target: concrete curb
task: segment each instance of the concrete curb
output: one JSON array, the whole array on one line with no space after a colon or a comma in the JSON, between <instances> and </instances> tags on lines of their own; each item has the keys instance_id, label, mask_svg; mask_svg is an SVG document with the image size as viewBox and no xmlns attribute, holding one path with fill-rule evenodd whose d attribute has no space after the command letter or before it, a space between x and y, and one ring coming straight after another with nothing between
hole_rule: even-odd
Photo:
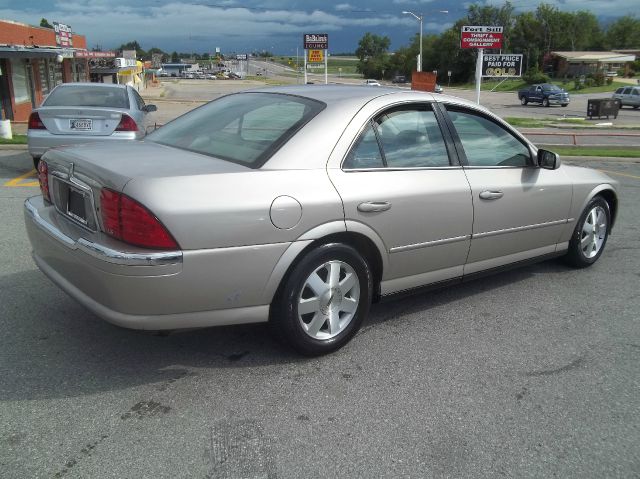
<instances>
[{"instance_id":1,"label":"concrete curb","mask_svg":"<svg viewBox=\"0 0 640 479\"><path fill-rule=\"evenodd\" d=\"M25 144L0 144L0 150L27 150L27 145Z\"/></svg>"}]
</instances>

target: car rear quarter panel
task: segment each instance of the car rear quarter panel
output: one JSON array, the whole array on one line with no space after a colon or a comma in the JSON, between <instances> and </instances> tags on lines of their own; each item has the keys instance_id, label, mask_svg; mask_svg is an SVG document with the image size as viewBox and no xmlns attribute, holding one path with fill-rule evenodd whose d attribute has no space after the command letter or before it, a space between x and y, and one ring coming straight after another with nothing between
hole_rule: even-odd
<instances>
[{"instance_id":1,"label":"car rear quarter panel","mask_svg":"<svg viewBox=\"0 0 640 479\"><path fill-rule=\"evenodd\" d=\"M153 212L169 230L183 250L193 250L284 243L294 241L308 231L320 225L333 221L345 221L341 201L324 168L316 170L265 171L261 170L166 178L134 178L124 187L124 193L139 201ZM285 227L276 227L271 219L278 214L291 220ZM286 197L284 201L274 203L275 199Z\"/></svg>"}]
</instances>

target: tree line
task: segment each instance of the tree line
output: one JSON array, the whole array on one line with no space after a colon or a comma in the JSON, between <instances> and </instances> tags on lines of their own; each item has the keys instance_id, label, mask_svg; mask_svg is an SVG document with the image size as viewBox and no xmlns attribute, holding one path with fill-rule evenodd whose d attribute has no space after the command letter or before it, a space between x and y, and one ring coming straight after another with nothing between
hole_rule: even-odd
<instances>
[{"instance_id":1,"label":"tree line","mask_svg":"<svg viewBox=\"0 0 640 479\"><path fill-rule=\"evenodd\" d=\"M463 25L486 25L503 26L503 53L523 54L523 69L542 70L546 58L551 51L600 51L612 49L627 49L640 48L640 20L630 15L623 16L605 27L593 13L587 11L563 12L554 6L543 3L539 4L535 11L515 13L515 8L509 1L500 7L487 5L470 5L466 15L440 35L428 35L423 37L423 71L437 71L439 79L447 76L447 71L451 71L451 81L464 82L471 80L475 71L476 49L460 49L460 32ZM367 32L360 40L355 54L359 58L358 71L368 78L391 78L395 75L409 75L416 67L416 58L419 52L419 34L415 35L409 45L398 48L393 54L389 54L390 38ZM494 54L498 51L487 51Z\"/></svg>"}]
</instances>

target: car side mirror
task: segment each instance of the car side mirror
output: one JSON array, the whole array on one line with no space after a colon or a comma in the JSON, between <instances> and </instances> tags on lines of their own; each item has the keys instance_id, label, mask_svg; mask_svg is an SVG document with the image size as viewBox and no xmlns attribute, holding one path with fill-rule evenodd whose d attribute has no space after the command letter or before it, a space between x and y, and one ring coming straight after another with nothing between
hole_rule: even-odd
<instances>
[{"instance_id":1,"label":"car side mirror","mask_svg":"<svg viewBox=\"0 0 640 479\"><path fill-rule=\"evenodd\" d=\"M560 164L560 157L556 153L543 149L539 149L537 153L537 162L539 167L545 169L554 170L559 168Z\"/></svg>"},{"instance_id":2,"label":"car side mirror","mask_svg":"<svg viewBox=\"0 0 640 479\"><path fill-rule=\"evenodd\" d=\"M144 106L144 111L146 111L148 113L157 111L157 106L152 104L151 104Z\"/></svg>"}]
</instances>

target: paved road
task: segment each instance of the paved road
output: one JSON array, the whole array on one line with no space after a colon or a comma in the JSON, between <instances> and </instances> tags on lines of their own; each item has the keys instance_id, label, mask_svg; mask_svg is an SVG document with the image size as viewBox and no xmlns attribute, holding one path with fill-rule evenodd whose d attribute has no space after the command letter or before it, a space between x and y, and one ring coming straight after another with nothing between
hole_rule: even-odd
<instances>
[{"instance_id":1,"label":"paved road","mask_svg":"<svg viewBox=\"0 0 640 479\"><path fill-rule=\"evenodd\" d=\"M447 289L374 306L370 319L352 343L332 356L303 360L280 348L260 325L156 336L116 328L100 320L56 288L33 264L22 220L22 201L38 191L32 184L31 162L26 153L4 150L0 154L0 326L5 333L0 337L0 476L10 478L61 477L131 477L142 478L207 477L238 478L363 477L574 478L637 477L640 473L640 335L638 286L640 279L640 163L591 161L588 165L610 171L622 183L622 205L617 226L598 264L579 272L556 262L548 262Z\"/></svg>"}]
</instances>

